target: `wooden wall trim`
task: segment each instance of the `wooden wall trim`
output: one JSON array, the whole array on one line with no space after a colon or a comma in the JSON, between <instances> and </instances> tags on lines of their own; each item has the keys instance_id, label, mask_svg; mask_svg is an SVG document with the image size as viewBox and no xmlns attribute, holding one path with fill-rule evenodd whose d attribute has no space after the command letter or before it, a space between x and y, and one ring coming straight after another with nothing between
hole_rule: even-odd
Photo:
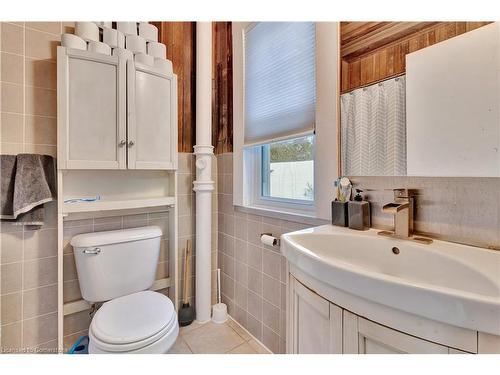
<instances>
[{"instance_id":1,"label":"wooden wall trim","mask_svg":"<svg viewBox=\"0 0 500 375\"><path fill-rule=\"evenodd\" d=\"M159 40L167 46L167 58L172 61L174 73L178 75L178 152L192 152L196 139L196 22L152 22L159 30ZM232 43L231 22L213 22L213 69L212 114L212 142L216 153L232 152L233 148L232 143L233 139L232 134L233 129L232 122Z\"/></svg>"},{"instance_id":2,"label":"wooden wall trim","mask_svg":"<svg viewBox=\"0 0 500 375\"><path fill-rule=\"evenodd\" d=\"M214 152L217 154L229 152L233 151L233 96L232 43L232 22L213 22L213 60L212 75L213 79L212 102L212 142L215 148Z\"/></svg>"},{"instance_id":3,"label":"wooden wall trim","mask_svg":"<svg viewBox=\"0 0 500 375\"><path fill-rule=\"evenodd\" d=\"M193 152L193 145L195 144L196 130L195 122L196 118L196 79L195 75L196 71L196 22L152 22L159 30L159 41L167 46L167 58L172 61L174 73L178 75L178 152Z\"/></svg>"}]
</instances>

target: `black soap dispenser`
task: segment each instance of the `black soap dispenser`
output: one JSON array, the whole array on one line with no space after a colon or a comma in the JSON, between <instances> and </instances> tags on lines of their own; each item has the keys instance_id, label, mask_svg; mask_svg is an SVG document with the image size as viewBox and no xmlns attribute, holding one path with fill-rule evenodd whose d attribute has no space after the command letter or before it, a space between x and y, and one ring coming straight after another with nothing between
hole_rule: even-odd
<instances>
[{"instance_id":1,"label":"black soap dispenser","mask_svg":"<svg viewBox=\"0 0 500 375\"><path fill-rule=\"evenodd\" d=\"M357 230L368 230L370 227L370 205L368 201L364 200L361 194L363 191L360 189L356 189L356 194L353 201L349 201L348 207L349 221L349 228Z\"/></svg>"}]
</instances>

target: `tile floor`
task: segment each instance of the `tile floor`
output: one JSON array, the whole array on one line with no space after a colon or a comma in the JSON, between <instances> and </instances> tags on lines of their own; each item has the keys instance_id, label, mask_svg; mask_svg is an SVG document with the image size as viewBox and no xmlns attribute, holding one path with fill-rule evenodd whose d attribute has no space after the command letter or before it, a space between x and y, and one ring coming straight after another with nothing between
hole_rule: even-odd
<instances>
[{"instance_id":1,"label":"tile floor","mask_svg":"<svg viewBox=\"0 0 500 375\"><path fill-rule=\"evenodd\" d=\"M211 322L204 324L193 323L189 326L180 328L180 333L176 342L169 352L169 354L262 354L270 354L270 352L253 338L242 328L230 318L225 324L215 324Z\"/></svg>"}]
</instances>

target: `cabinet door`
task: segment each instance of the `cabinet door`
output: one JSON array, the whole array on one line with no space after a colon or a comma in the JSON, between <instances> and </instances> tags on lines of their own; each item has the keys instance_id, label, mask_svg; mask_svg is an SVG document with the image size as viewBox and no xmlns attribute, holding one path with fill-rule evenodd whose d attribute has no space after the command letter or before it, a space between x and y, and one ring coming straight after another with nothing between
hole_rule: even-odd
<instances>
[{"instance_id":1,"label":"cabinet door","mask_svg":"<svg viewBox=\"0 0 500 375\"><path fill-rule=\"evenodd\" d=\"M176 75L159 73L154 68L128 61L127 63L128 99L128 169L177 169L177 79Z\"/></svg>"},{"instance_id":2,"label":"cabinet door","mask_svg":"<svg viewBox=\"0 0 500 375\"><path fill-rule=\"evenodd\" d=\"M58 47L58 161L60 169L126 169L126 151L124 144L126 137L126 73L125 60L118 59L118 57Z\"/></svg>"},{"instance_id":3,"label":"cabinet door","mask_svg":"<svg viewBox=\"0 0 500 375\"><path fill-rule=\"evenodd\" d=\"M478 354L500 354L500 336L488 334L482 332L478 332Z\"/></svg>"},{"instance_id":4,"label":"cabinet door","mask_svg":"<svg viewBox=\"0 0 500 375\"><path fill-rule=\"evenodd\" d=\"M342 310L337 306L332 304L304 286L291 276L290 288L289 319L289 331L290 337L286 340L290 340L288 352L296 354L311 354L342 353Z\"/></svg>"},{"instance_id":5,"label":"cabinet door","mask_svg":"<svg viewBox=\"0 0 500 375\"><path fill-rule=\"evenodd\" d=\"M422 354L448 354L449 350L448 347L440 345L394 330L357 316L345 310L344 311L343 327L344 331L343 339L344 341L343 349L345 354L399 354L403 353Z\"/></svg>"}]
</instances>

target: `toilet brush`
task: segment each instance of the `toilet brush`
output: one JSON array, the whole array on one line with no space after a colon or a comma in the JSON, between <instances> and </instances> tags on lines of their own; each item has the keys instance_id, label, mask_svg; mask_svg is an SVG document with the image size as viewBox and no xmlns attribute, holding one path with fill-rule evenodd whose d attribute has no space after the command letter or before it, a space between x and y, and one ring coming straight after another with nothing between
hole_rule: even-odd
<instances>
[{"instance_id":1,"label":"toilet brush","mask_svg":"<svg viewBox=\"0 0 500 375\"><path fill-rule=\"evenodd\" d=\"M187 240L185 251L185 257L183 273L184 280L183 301L182 307L180 308L178 316L179 324L181 326L186 326L191 324L194 320L195 315L193 306L190 306L188 296L188 271L190 250L191 241Z\"/></svg>"},{"instance_id":2,"label":"toilet brush","mask_svg":"<svg viewBox=\"0 0 500 375\"><path fill-rule=\"evenodd\" d=\"M217 301L218 303L212 306L212 322L220 324L226 322L228 318L227 309L227 308L226 304L222 303L221 300L221 282L220 269L217 269Z\"/></svg>"}]
</instances>

